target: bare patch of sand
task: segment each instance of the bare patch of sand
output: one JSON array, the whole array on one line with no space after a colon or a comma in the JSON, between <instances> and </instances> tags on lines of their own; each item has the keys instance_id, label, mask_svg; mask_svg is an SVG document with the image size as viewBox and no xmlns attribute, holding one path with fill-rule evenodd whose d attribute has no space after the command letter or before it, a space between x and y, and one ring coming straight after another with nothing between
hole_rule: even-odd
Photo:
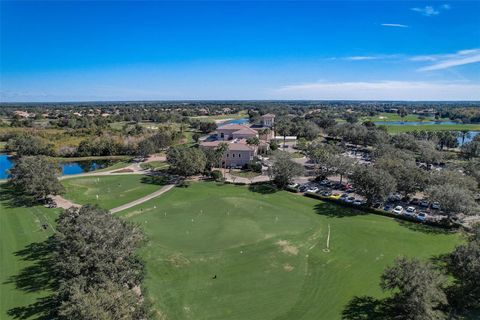
<instances>
[{"instance_id":1,"label":"bare patch of sand","mask_svg":"<svg viewBox=\"0 0 480 320\"><path fill-rule=\"evenodd\" d=\"M276 243L281 249L284 254L293 255L297 255L299 251L299 249L295 246L290 243L286 240L278 240Z\"/></svg>"},{"instance_id":2,"label":"bare patch of sand","mask_svg":"<svg viewBox=\"0 0 480 320\"><path fill-rule=\"evenodd\" d=\"M174 254L167 258L167 260L172 266L179 267L190 264L190 261L185 257L180 254Z\"/></svg>"},{"instance_id":3,"label":"bare patch of sand","mask_svg":"<svg viewBox=\"0 0 480 320\"><path fill-rule=\"evenodd\" d=\"M288 264L284 264L283 269L288 272L290 272L294 270L294 267L287 263Z\"/></svg>"}]
</instances>

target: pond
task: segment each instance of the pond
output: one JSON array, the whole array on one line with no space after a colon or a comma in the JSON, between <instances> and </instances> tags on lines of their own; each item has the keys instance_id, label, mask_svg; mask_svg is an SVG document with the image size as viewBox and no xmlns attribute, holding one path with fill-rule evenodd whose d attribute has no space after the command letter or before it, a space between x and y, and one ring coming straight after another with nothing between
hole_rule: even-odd
<instances>
[{"instance_id":1,"label":"pond","mask_svg":"<svg viewBox=\"0 0 480 320\"><path fill-rule=\"evenodd\" d=\"M457 139L457 141L460 146L467 143L471 141L479 134L480 134L480 131L469 131L467 135L466 135L462 145L462 138L460 135Z\"/></svg>"},{"instance_id":2,"label":"pond","mask_svg":"<svg viewBox=\"0 0 480 320\"><path fill-rule=\"evenodd\" d=\"M410 122L400 121L384 121L382 122L373 122L377 125L427 125L454 125L458 124L457 122L453 121L414 121Z\"/></svg>"},{"instance_id":3,"label":"pond","mask_svg":"<svg viewBox=\"0 0 480 320\"><path fill-rule=\"evenodd\" d=\"M224 124L240 124L245 125L249 123L249 118L242 118L240 119L234 119L223 122L221 123Z\"/></svg>"},{"instance_id":4,"label":"pond","mask_svg":"<svg viewBox=\"0 0 480 320\"><path fill-rule=\"evenodd\" d=\"M111 165L117 161L111 160L93 160L91 161L62 162L61 161L60 165L62 169L62 175L70 175L93 171L99 169L104 168ZM0 179L8 179L8 171L14 166L14 161L11 157L6 154L0 154Z\"/></svg>"}]
</instances>

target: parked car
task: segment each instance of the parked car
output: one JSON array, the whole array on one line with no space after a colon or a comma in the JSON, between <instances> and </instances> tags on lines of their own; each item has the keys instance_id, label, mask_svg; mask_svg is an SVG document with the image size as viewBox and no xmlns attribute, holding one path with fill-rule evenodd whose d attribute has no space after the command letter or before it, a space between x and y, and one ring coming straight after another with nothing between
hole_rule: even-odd
<instances>
[{"instance_id":1,"label":"parked car","mask_svg":"<svg viewBox=\"0 0 480 320\"><path fill-rule=\"evenodd\" d=\"M410 204L414 205L418 205L420 202L421 201L417 198L413 198L410 202Z\"/></svg>"},{"instance_id":2,"label":"parked car","mask_svg":"<svg viewBox=\"0 0 480 320\"><path fill-rule=\"evenodd\" d=\"M430 202L429 201L424 199L425 200L423 200L420 202L420 206L427 208L430 206Z\"/></svg>"},{"instance_id":3,"label":"parked car","mask_svg":"<svg viewBox=\"0 0 480 320\"><path fill-rule=\"evenodd\" d=\"M330 198L335 199L339 199L340 198L340 194L336 193L333 193L330 197Z\"/></svg>"},{"instance_id":4,"label":"parked car","mask_svg":"<svg viewBox=\"0 0 480 320\"><path fill-rule=\"evenodd\" d=\"M383 208L384 211L391 211L393 207L391 204L386 204Z\"/></svg>"},{"instance_id":5,"label":"parked car","mask_svg":"<svg viewBox=\"0 0 480 320\"><path fill-rule=\"evenodd\" d=\"M302 192L306 192L309 187L308 185L303 185L299 187L299 191Z\"/></svg>"},{"instance_id":6,"label":"parked car","mask_svg":"<svg viewBox=\"0 0 480 320\"><path fill-rule=\"evenodd\" d=\"M351 196L345 199L346 204L347 203L353 203L355 200L355 198Z\"/></svg>"},{"instance_id":7,"label":"parked car","mask_svg":"<svg viewBox=\"0 0 480 320\"><path fill-rule=\"evenodd\" d=\"M439 210L440 208L440 203L438 202L433 202L431 206L431 208L435 210Z\"/></svg>"},{"instance_id":8,"label":"parked car","mask_svg":"<svg viewBox=\"0 0 480 320\"><path fill-rule=\"evenodd\" d=\"M306 191L306 192L315 193L319 191L319 188L315 186L313 186L309 187Z\"/></svg>"},{"instance_id":9,"label":"parked car","mask_svg":"<svg viewBox=\"0 0 480 320\"><path fill-rule=\"evenodd\" d=\"M410 216L412 217L414 216L416 211L415 207L410 206L408 207L407 208L404 213L406 216Z\"/></svg>"},{"instance_id":10,"label":"parked car","mask_svg":"<svg viewBox=\"0 0 480 320\"><path fill-rule=\"evenodd\" d=\"M402 214L404 210L402 206L396 206L393 210L392 212L399 215Z\"/></svg>"},{"instance_id":11,"label":"parked car","mask_svg":"<svg viewBox=\"0 0 480 320\"><path fill-rule=\"evenodd\" d=\"M358 199L354 200L352 204L355 205L359 206L364 204L365 203L361 200Z\"/></svg>"},{"instance_id":12,"label":"parked car","mask_svg":"<svg viewBox=\"0 0 480 320\"><path fill-rule=\"evenodd\" d=\"M391 201L399 201L403 198L402 197L400 194L396 193L394 194L390 194L388 198Z\"/></svg>"},{"instance_id":13,"label":"parked car","mask_svg":"<svg viewBox=\"0 0 480 320\"><path fill-rule=\"evenodd\" d=\"M326 197L330 197L332 194L332 192L327 190L323 191L322 190L321 194Z\"/></svg>"},{"instance_id":14,"label":"parked car","mask_svg":"<svg viewBox=\"0 0 480 320\"><path fill-rule=\"evenodd\" d=\"M299 184L297 183L292 183L288 185L289 188L296 189L298 186L299 188Z\"/></svg>"},{"instance_id":15,"label":"parked car","mask_svg":"<svg viewBox=\"0 0 480 320\"><path fill-rule=\"evenodd\" d=\"M339 198L340 200L344 200L348 198L349 195L347 193L343 193Z\"/></svg>"},{"instance_id":16,"label":"parked car","mask_svg":"<svg viewBox=\"0 0 480 320\"><path fill-rule=\"evenodd\" d=\"M354 188L348 188L344 191L348 193L353 193L355 191Z\"/></svg>"},{"instance_id":17,"label":"parked car","mask_svg":"<svg viewBox=\"0 0 480 320\"><path fill-rule=\"evenodd\" d=\"M421 222L425 222L427 219L428 215L424 212L419 212L415 217L417 220Z\"/></svg>"}]
</instances>

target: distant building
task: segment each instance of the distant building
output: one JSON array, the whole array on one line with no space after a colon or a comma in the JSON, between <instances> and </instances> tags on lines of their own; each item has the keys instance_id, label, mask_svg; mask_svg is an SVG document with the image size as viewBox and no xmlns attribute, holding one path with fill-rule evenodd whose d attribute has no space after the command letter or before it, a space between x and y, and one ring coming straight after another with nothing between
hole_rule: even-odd
<instances>
[{"instance_id":1,"label":"distant building","mask_svg":"<svg viewBox=\"0 0 480 320\"><path fill-rule=\"evenodd\" d=\"M13 112L15 116L22 117L20 118L25 118L34 117L35 115L36 114L31 114L25 111L17 110Z\"/></svg>"},{"instance_id":2,"label":"distant building","mask_svg":"<svg viewBox=\"0 0 480 320\"><path fill-rule=\"evenodd\" d=\"M226 124L217 128L216 132L212 133L208 139L208 140L200 143L200 147L204 149L215 149L222 143L227 143L228 149L224 155L222 161L222 167L242 167L252 161L259 151L268 150L268 143L269 139L263 139L263 137L259 137L259 129L263 129L263 127L255 128L239 124ZM249 138L259 138L259 145L250 145L246 143Z\"/></svg>"},{"instance_id":3,"label":"distant building","mask_svg":"<svg viewBox=\"0 0 480 320\"><path fill-rule=\"evenodd\" d=\"M227 167L231 168L242 167L249 163L253 160L257 153L258 148L247 144L246 139L235 139L231 140L225 141L218 140L214 141L202 142L200 145L201 148L206 149L215 149L222 143L228 143L228 149L224 155L222 159L222 167Z\"/></svg>"},{"instance_id":4,"label":"distant building","mask_svg":"<svg viewBox=\"0 0 480 320\"><path fill-rule=\"evenodd\" d=\"M273 128L274 124L275 115L269 113L261 116L262 122L262 126L264 127Z\"/></svg>"}]
</instances>

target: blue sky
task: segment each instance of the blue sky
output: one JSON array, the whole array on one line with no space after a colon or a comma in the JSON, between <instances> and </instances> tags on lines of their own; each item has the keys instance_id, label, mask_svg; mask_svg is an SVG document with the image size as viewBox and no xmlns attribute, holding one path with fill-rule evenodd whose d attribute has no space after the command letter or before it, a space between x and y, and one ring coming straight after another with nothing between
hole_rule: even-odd
<instances>
[{"instance_id":1,"label":"blue sky","mask_svg":"<svg viewBox=\"0 0 480 320\"><path fill-rule=\"evenodd\" d=\"M327 99L430 100L480 100L480 2L444 1L412 2L408 1L337 2L319 1L262 1L166 2L160 1L132 2L2 1L0 7L0 101L170 100L175 99Z\"/></svg>"}]
</instances>

